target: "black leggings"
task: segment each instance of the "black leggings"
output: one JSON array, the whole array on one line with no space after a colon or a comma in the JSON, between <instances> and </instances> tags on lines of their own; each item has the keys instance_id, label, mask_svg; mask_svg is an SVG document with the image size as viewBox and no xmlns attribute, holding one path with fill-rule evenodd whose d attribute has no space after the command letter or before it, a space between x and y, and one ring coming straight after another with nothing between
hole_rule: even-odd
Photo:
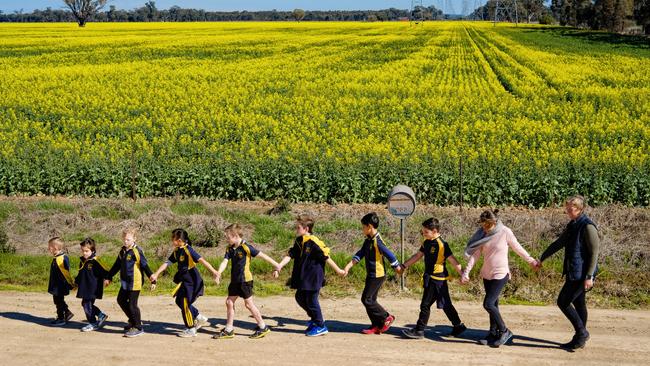
<instances>
[{"instance_id":1,"label":"black leggings","mask_svg":"<svg viewBox=\"0 0 650 366\"><path fill-rule=\"evenodd\" d=\"M583 335L586 333L587 317L588 315L586 305L584 281L580 280L575 281L567 280L566 281L560 292L557 300L557 304L560 309L569 320L575 329L576 334Z\"/></svg>"},{"instance_id":2,"label":"black leggings","mask_svg":"<svg viewBox=\"0 0 650 366\"><path fill-rule=\"evenodd\" d=\"M507 275L502 279L498 279L490 280L484 279L485 296L483 304L484 309L489 313L490 323L490 334L497 334L497 331L504 332L508 329L507 328L499 310L499 297L504 287L509 280L509 275Z\"/></svg>"},{"instance_id":3,"label":"black leggings","mask_svg":"<svg viewBox=\"0 0 650 366\"><path fill-rule=\"evenodd\" d=\"M135 291L125 290L121 288L118 293L117 300L119 305L128 318L128 324L142 331L142 326L140 310L138 306L138 299L140 291Z\"/></svg>"},{"instance_id":4,"label":"black leggings","mask_svg":"<svg viewBox=\"0 0 650 366\"><path fill-rule=\"evenodd\" d=\"M97 316L101 315L101 311L98 307L94 305L95 301L95 299L83 299L82 302L82 307L85 313L87 319L89 323L96 323L97 321Z\"/></svg>"}]
</instances>

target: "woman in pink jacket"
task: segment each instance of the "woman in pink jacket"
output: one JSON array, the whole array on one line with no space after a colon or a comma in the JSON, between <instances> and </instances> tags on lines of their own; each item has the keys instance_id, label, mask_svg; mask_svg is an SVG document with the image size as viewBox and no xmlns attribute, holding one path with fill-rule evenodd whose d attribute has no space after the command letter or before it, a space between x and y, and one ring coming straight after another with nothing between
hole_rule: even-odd
<instances>
[{"instance_id":1,"label":"woman in pink jacket","mask_svg":"<svg viewBox=\"0 0 650 366\"><path fill-rule=\"evenodd\" d=\"M508 261L509 247L525 260L536 270L539 262L531 257L517 240L510 228L504 226L497 216L498 210L492 211L488 210L481 213L479 223L480 227L470 239L465 250L465 255L469 258L468 263L462 275L461 282L465 284L469 282L469 274L477 260L483 253L484 261L480 272L484 282L485 294L483 306L489 315L490 323L490 329L487 337L479 342L494 347L498 347L508 342L513 336L512 332L507 328L499 310L498 304L500 295L510 276Z\"/></svg>"}]
</instances>

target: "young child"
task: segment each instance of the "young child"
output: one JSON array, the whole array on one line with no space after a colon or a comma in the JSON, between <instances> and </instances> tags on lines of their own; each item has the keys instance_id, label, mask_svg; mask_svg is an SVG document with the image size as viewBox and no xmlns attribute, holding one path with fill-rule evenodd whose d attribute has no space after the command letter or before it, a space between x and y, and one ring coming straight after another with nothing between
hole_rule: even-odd
<instances>
[{"instance_id":1,"label":"young child","mask_svg":"<svg viewBox=\"0 0 650 366\"><path fill-rule=\"evenodd\" d=\"M82 298L82 306L89 324L83 327L80 331L87 332L97 330L103 326L108 316L102 312L99 308L94 305L96 299L101 299L103 295L103 282L109 270L101 263L96 255L96 242L91 238L86 238L80 243L81 255L80 259L79 272L75 280L78 287L77 298Z\"/></svg>"},{"instance_id":2,"label":"young child","mask_svg":"<svg viewBox=\"0 0 650 366\"><path fill-rule=\"evenodd\" d=\"M289 250L288 255L283 258L279 265L278 272L292 259L294 260L291 278L291 288L296 290L295 298L297 302L306 312L310 319L307 325L306 335L312 337L327 334L328 330L324 323L319 301L320 290L325 284L325 262L341 276L346 274L329 256L330 249L312 233L314 224L314 220L308 215L297 216L296 231L297 237L293 245Z\"/></svg>"},{"instance_id":3,"label":"young child","mask_svg":"<svg viewBox=\"0 0 650 366\"><path fill-rule=\"evenodd\" d=\"M449 293L447 281L449 277L446 265L446 261L450 262L458 274L462 274L462 267L453 255L448 243L441 239L439 221L433 217L423 221L421 232L424 240L418 252L406 261L403 265L404 270L424 257L425 267L423 282L424 290L420 306L420 313L415 328L408 330L403 330L403 334L408 338L418 339L423 338L425 328L428 322L430 314L430 309L434 302L437 303L437 308L442 309L453 325L452 336L457 337L466 330L466 326L462 323L456 310L452 303Z\"/></svg>"},{"instance_id":4,"label":"young child","mask_svg":"<svg viewBox=\"0 0 650 366\"><path fill-rule=\"evenodd\" d=\"M214 276L217 280L217 271L192 248L188 233L182 229L176 229L172 231L171 239L174 250L168 258L151 277L152 284L152 289L155 288L155 284L158 277L170 264L177 263L178 269L173 279L174 283L178 284L173 293L176 298L176 304L181 309L181 313L186 329L178 335L185 338L196 336L197 332L200 328L208 323L208 319L199 313L198 309L192 305L199 297L203 295L204 285L203 281L196 265L199 263L203 264Z\"/></svg>"},{"instance_id":5,"label":"young child","mask_svg":"<svg viewBox=\"0 0 650 366\"><path fill-rule=\"evenodd\" d=\"M63 326L73 317L73 313L69 310L68 306L65 302L64 297L69 294L70 290L74 288L74 283L70 273L70 265L68 256L64 253L64 241L59 237L53 237L48 242L48 250L54 257L51 263L48 289L48 293L52 294L54 303L56 305L57 317L50 324L54 326Z\"/></svg>"},{"instance_id":6,"label":"young child","mask_svg":"<svg viewBox=\"0 0 650 366\"><path fill-rule=\"evenodd\" d=\"M371 212L362 217L361 221L362 225L362 231L366 238L361 248L354 256L344 269L346 275L351 268L365 258L366 274L365 286L362 294L361 301L365 308L371 323L369 328L362 331L363 334L380 334L386 332L395 320L394 316L389 314L377 301L379 291L385 280L385 268L384 257L388 258L391 267L395 268L398 273L401 273L401 268L394 254L384 243L378 231L379 219L375 212Z\"/></svg>"},{"instance_id":7,"label":"young child","mask_svg":"<svg viewBox=\"0 0 650 366\"><path fill-rule=\"evenodd\" d=\"M228 339L234 337L233 325L235 310L234 305L239 296L242 298L246 307L257 322L257 326L254 332L250 337L256 339L264 337L270 332L270 328L265 324L260 312L253 301L253 278L250 268L251 259L255 257L261 258L274 266L274 276L277 277L278 263L242 239L242 230L238 224L232 224L225 229L226 238L230 244L226 250L225 256L217 272L217 281L219 282L221 275L228 265L228 261L231 261L231 281L228 287L228 296L226 300L227 312L227 322L225 328L212 338L219 339Z\"/></svg>"},{"instance_id":8,"label":"young child","mask_svg":"<svg viewBox=\"0 0 650 366\"><path fill-rule=\"evenodd\" d=\"M141 314L138 305L138 298L144 282L143 272L147 277L151 277L152 273L150 269L146 258L141 248L136 245L136 230L133 228L126 228L122 234L123 246L120 251L113 266L108 273L104 285L108 285L117 272L120 272L120 280L121 284L117 299L119 305L128 318L128 324L125 328L125 337L132 338L144 334L141 318Z\"/></svg>"}]
</instances>

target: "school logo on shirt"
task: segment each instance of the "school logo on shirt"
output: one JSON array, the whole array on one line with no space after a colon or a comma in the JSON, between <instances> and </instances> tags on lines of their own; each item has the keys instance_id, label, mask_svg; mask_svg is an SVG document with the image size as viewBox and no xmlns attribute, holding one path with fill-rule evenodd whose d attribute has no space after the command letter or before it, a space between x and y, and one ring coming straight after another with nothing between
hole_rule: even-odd
<instances>
[{"instance_id":1,"label":"school logo on shirt","mask_svg":"<svg viewBox=\"0 0 650 366\"><path fill-rule=\"evenodd\" d=\"M241 252L237 252L237 256L239 259L243 258L243 253Z\"/></svg>"},{"instance_id":2,"label":"school logo on shirt","mask_svg":"<svg viewBox=\"0 0 650 366\"><path fill-rule=\"evenodd\" d=\"M132 256L130 253L128 256L127 254L126 260L130 261L131 259L132 261Z\"/></svg>"},{"instance_id":3,"label":"school logo on shirt","mask_svg":"<svg viewBox=\"0 0 650 366\"><path fill-rule=\"evenodd\" d=\"M181 255L179 259L180 261L184 261L185 260L185 256L183 255Z\"/></svg>"},{"instance_id":4,"label":"school logo on shirt","mask_svg":"<svg viewBox=\"0 0 650 366\"><path fill-rule=\"evenodd\" d=\"M93 266L92 262L91 264L90 262L87 267L89 270L92 270Z\"/></svg>"}]
</instances>

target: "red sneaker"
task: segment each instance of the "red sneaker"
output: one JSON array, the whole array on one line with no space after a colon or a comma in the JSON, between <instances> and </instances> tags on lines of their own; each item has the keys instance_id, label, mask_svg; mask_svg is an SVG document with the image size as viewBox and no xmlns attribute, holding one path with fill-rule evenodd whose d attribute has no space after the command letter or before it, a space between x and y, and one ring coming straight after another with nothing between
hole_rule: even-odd
<instances>
[{"instance_id":1,"label":"red sneaker","mask_svg":"<svg viewBox=\"0 0 650 366\"><path fill-rule=\"evenodd\" d=\"M384 322L384 326L379 331L380 333L384 333L389 330L389 329L395 320L395 318L393 315L389 315Z\"/></svg>"},{"instance_id":2,"label":"red sneaker","mask_svg":"<svg viewBox=\"0 0 650 366\"><path fill-rule=\"evenodd\" d=\"M380 330L378 327L374 326L373 326L369 328L361 331L362 334L380 334Z\"/></svg>"}]
</instances>

